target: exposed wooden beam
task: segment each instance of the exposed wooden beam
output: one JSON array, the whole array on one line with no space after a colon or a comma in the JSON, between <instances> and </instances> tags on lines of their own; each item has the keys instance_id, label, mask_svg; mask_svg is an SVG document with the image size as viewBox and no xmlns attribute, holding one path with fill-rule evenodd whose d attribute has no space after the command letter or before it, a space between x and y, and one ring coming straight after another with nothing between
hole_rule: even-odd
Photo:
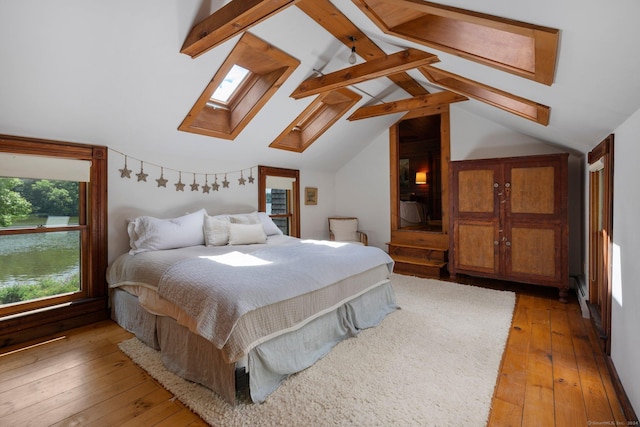
<instances>
[{"instance_id":1,"label":"exposed wooden beam","mask_svg":"<svg viewBox=\"0 0 640 427\"><path fill-rule=\"evenodd\" d=\"M549 107L495 88L431 66L419 67L420 72L427 77L430 81L438 86L483 102L517 115L545 126L549 124L550 109Z\"/></svg>"},{"instance_id":2,"label":"exposed wooden beam","mask_svg":"<svg viewBox=\"0 0 640 427\"><path fill-rule=\"evenodd\" d=\"M383 32L474 61L548 85L553 84L560 30L439 4L422 0L352 0Z\"/></svg>"},{"instance_id":3,"label":"exposed wooden beam","mask_svg":"<svg viewBox=\"0 0 640 427\"><path fill-rule=\"evenodd\" d=\"M448 91L440 92L417 96L412 98L389 102L381 104L363 107L356 110L348 119L350 121L407 111L444 104L448 104L467 100L468 98L462 95Z\"/></svg>"},{"instance_id":4,"label":"exposed wooden beam","mask_svg":"<svg viewBox=\"0 0 640 427\"><path fill-rule=\"evenodd\" d=\"M337 8L328 0L301 0L295 5L336 38L349 48L353 47L350 37L355 37L356 53L366 61L385 57L386 53L368 37L356 26ZM404 72L387 76L391 80L410 94L414 96L427 94L430 93L408 74Z\"/></svg>"},{"instance_id":5,"label":"exposed wooden beam","mask_svg":"<svg viewBox=\"0 0 640 427\"><path fill-rule=\"evenodd\" d=\"M429 64L440 61L436 55L424 52L413 48L409 48L401 52L360 64L322 76L305 80L291 95L292 98L298 99L369 80Z\"/></svg>"},{"instance_id":6,"label":"exposed wooden beam","mask_svg":"<svg viewBox=\"0 0 640 427\"><path fill-rule=\"evenodd\" d=\"M204 53L240 33L246 30L292 5L296 4L300 0L233 0L194 26L191 30L180 51L194 58Z\"/></svg>"}]
</instances>

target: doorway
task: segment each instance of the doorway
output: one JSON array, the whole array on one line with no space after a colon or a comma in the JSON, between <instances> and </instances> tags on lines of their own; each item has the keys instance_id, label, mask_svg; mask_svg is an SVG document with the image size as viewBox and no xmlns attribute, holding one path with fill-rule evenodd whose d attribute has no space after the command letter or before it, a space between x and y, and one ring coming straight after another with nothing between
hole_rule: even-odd
<instances>
[{"instance_id":1,"label":"doorway","mask_svg":"<svg viewBox=\"0 0 640 427\"><path fill-rule=\"evenodd\" d=\"M407 113L400 121L390 128L390 192L391 240L388 244L390 256L395 260L394 271L398 273L426 277L438 278L448 274L446 270L449 246L449 217L448 182L450 151L450 121L448 105L422 109Z\"/></svg>"},{"instance_id":2,"label":"doorway","mask_svg":"<svg viewBox=\"0 0 640 427\"><path fill-rule=\"evenodd\" d=\"M613 218L613 150L614 136L610 135L588 154L589 169L589 308L591 319L599 334L604 353L610 355L612 286L612 246L613 238L612 234Z\"/></svg>"}]
</instances>

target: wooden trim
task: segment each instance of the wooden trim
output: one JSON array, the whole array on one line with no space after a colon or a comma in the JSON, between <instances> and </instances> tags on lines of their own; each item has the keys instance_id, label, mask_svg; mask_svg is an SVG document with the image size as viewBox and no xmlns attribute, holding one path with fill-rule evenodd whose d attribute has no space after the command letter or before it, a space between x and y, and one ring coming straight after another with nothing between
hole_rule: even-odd
<instances>
[{"instance_id":1,"label":"wooden trim","mask_svg":"<svg viewBox=\"0 0 640 427\"><path fill-rule=\"evenodd\" d=\"M560 30L472 11L420 0L352 0L383 32L480 63L526 78L548 85L553 83L555 71Z\"/></svg>"},{"instance_id":2,"label":"wooden trim","mask_svg":"<svg viewBox=\"0 0 640 427\"><path fill-rule=\"evenodd\" d=\"M623 386L612 359L609 354L605 354L604 357L609 375L610 375L612 383L626 419L628 421L627 425L638 425L638 418Z\"/></svg>"},{"instance_id":3,"label":"wooden trim","mask_svg":"<svg viewBox=\"0 0 640 427\"><path fill-rule=\"evenodd\" d=\"M0 346L21 342L57 331L64 330L98 320L108 318L106 273L107 263L108 214L107 207L108 163L106 147L31 138L0 135L0 151L34 155L63 157L76 159L91 160L91 180L88 184L88 203L81 227L69 227L75 229L85 229L83 240L83 251L81 255L82 271L86 274L82 280L83 291L68 297L47 299L48 306L44 307L39 303L37 307L28 304L23 307L12 307L11 312L4 310L4 317L0 318ZM30 311L24 311L23 308L34 308ZM73 301L60 302L71 298Z\"/></svg>"},{"instance_id":4,"label":"wooden trim","mask_svg":"<svg viewBox=\"0 0 640 427\"><path fill-rule=\"evenodd\" d=\"M453 103L467 100L468 98L453 92L445 91L418 96L412 98L388 102L376 105L360 107L347 119L351 121L391 114L440 105Z\"/></svg>"},{"instance_id":5,"label":"wooden trim","mask_svg":"<svg viewBox=\"0 0 640 427\"><path fill-rule=\"evenodd\" d=\"M437 107L411 111L405 115L389 129L390 187L390 224L391 244L415 245L445 251L449 250L449 189L450 136L450 116L448 104ZM441 179L442 232L406 230L400 227L399 202L399 134L398 126L402 120L424 116L432 115L440 114Z\"/></svg>"},{"instance_id":6,"label":"wooden trim","mask_svg":"<svg viewBox=\"0 0 640 427\"><path fill-rule=\"evenodd\" d=\"M363 32L356 26L337 8L328 0L301 0L295 5L301 10L350 49L354 44L356 47L356 54L361 57L366 61L386 57L386 53L379 47ZM405 72L401 72L396 74L391 74L386 77L413 96L424 95L430 93L418 83L418 82ZM355 42L352 42L351 37L355 37Z\"/></svg>"},{"instance_id":7,"label":"wooden trim","mask_svg":"<svg viewBox=\"0 0 640 427\"><path fill-rule=\"evenodd\" d=\"M342 88L320 94L303 112L294 119L269 146L269 147L302 153L314 142L332 125L338 120L363 97L346 88Z\"/></svg>"},{"instance_id":8,"label":"wooden trim","mask_svg":"<svg viewBox=\"0 0 640 427\"><path fill-rule=\"evenodd\" d=\"M596 200L599 199L597 186L598 182L594 180L590 172L589 177L589 300L592 307L596 307L599 316L591 316L594 326L601 335L604 353L609 355L611 346L611 329L613 246L613 220L614 136L612 133L588 154L588 161L590 165L601 159L604 159L603 180L602 184L604 192L602 203L602 231L595 222L595 218L600 214L596 210L598 206ZM603 264L599 265L598 254L602 257ZM591 285L597 283L598 287Z\"/></svg>"},{"instance_id":9,"label":"wooden trim","mask_svg":"<svg viewBox=\"0 0 640 427\"><path fill-rule=\"evenodd\" d=\"M300 237L300 174L299 170L281 168L259 165L258 168L258 210L262 212L266 212L266 182L267 176L277 176L281 177L294 178L292 194L293 200L290 204L293 210L291 218L291 236L296 237Z\"/></svg>"},{"instance_id":10,"label":"wooden trim","mask_svg":"<svg viewBox=\"0 0 640 427\"><path fill-rule=\"evenodd\" d=\"M194 58L199 56L229 39L247 30L255 25L276 14L299 1L297 0L233 0L194 26L190 31L180 51Z\"/></svg>"},{"instance_id":11,"label":"wooden trim","mask_svg":"<svg viewBox=\"0 0 640 427\"><path fill-rule=\"evenodd\" d=\"M109 318L108 300L105 296L98 298L88 298L39 310L33 312L0 320L0 326L2 330L0 334L0 348L21 343L70 329L104 320Z\"/></svg>"},{"instance_id":12,"label":"wooden trim","mask_svg":"<svg viewBox=\"0 0 640 427\"><path fill-rule=\"evenodd\" d=\"M376 59L325 75L308 79L301 83L298 87L290 96L295 99L298 99L323 92L340 88L402 71L419 67L428 64L439 61L436 55L424 52L413 48L410 48L403 51L381 58Z\"/></svg>"},{"instance_id":13,"label":"wooden trim","mask_svg":"<svg viewBox=\"0 0 640 427\"><path fill-rule=\"evenodd\" d=\"M537 123L547 126L549 122L550 111L549 107L512 94L507 92L463 77L440 69L429 66L424 66L419 69L431 82L441 87L488 104Z\"/></svg>"},{"instance_id":14,"label":"wooden trim","mask_svg":"<svg viewBox=\"0 0 640 427\"><path fill-rule=\"evenodd\" d=\"M298 60L250 33L245 33L240 39L206 87L178 128L179 130L219 138L231 140L235 139L300 64ZM210 107L208 103L212 95L224 79L235 63L251 72L250 81L235 94L227 109Z\"/></svg>"}]
</instances>

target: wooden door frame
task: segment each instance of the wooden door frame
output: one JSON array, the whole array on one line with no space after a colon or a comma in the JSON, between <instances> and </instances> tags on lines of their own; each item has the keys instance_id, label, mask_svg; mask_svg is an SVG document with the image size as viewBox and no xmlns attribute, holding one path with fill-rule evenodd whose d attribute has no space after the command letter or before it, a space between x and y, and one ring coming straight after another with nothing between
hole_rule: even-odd
<instances>
[{"instance_id":1,"label":"wooden door frame","mask_svg":"<svg viewBox=\"0 0 640 427\"><path fill-rule=\"evenodd\" d=\"M389 128L390 138L390 221L391 241L419 245L447 250L449 246L449 173L450 151L450 115L448 105L440 105L433 108L426 108L410 112ZM399 190L400 186L399 179L399 125L401 121L436 114L441 115L440 134L441 160L441 189L442 211L442 232L407 230L401 229L399 209L400 203Z\"/></svg>"},{"instance_id":2,"label":"wooden door frame","mask_svg":"<svg viewBox=\"0 0 640 427\"><path fill-rule=\"evenodd\" d=\"M294 200L290 200L290 206L292 210L290 229L290 235L294 237L300 237L300 188L300 174L299 170L281 168L259 165L258 168L258 210L262 212L266 212L266 195L265 193L267 176L272 176L288 178L292 178L292 192L291 196Z\"/></svg>"},{"instance_id":3,"label":"wooden door frame","mask_svg":"<svg viewBox=\"0 0 640 427\"><path fill-rule=\"evenodd\" d=\"M611 340L612 273L613 223L613 185L614 163L614 135L612 134L606 138L588 154L589 167L602 159L603 165L603 188L604 192L603 199L602 226L604 233L602 245L602 268L597 268L597 252L599 228L595 221L597 205L594 201L597 196L597 189L592 179L593 172L589 171L589 305L590 317L603 342L603 349L606 354L610 356ZM592 301L601 302L598 304L591 303ZM600 283L600 287L592 285Z\"/></svg>"}]
</instances>

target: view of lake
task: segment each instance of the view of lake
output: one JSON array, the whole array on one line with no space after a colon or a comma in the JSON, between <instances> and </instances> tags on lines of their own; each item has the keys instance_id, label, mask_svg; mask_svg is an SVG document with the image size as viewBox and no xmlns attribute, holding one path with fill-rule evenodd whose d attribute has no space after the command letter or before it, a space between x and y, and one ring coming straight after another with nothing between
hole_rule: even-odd
<instances>
[{"instance_id":1,"label":"view of lake","mask_svg":"<svg viewBox=\"0 0 640 427\"><path fill-rule=\"evenodd\" d=\"M0 236L0 288L15 285L24 285L33 284L43 277L59 279L66 279L79 271L80 247L79 241L80 237L80 231L64 231L60 232L38 233Z\"/></svg>"}]
</instances>

